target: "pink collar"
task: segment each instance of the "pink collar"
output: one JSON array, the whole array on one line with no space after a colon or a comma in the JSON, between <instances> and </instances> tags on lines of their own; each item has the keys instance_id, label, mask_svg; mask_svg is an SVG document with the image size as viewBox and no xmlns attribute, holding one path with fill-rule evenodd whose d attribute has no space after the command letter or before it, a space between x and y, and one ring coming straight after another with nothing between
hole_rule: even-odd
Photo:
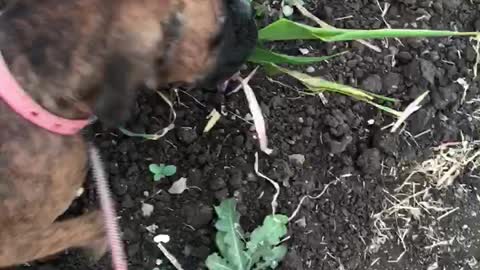
<instances>
[{"instance_id":1,"label":"pink collar","mask_svg":"<svg viewBox=\"0 0 480 270\"><path fill-rule=\"evenodd\" d=\"M52 114L43 108L34 101L21 87L10 72L0 52L0 98L12 108L17 113L32 123L51 132L63 135L73 135L78 133L82 129L90 123L90 120L73 120L62 118Z\"/></svg>"}]
</instances>

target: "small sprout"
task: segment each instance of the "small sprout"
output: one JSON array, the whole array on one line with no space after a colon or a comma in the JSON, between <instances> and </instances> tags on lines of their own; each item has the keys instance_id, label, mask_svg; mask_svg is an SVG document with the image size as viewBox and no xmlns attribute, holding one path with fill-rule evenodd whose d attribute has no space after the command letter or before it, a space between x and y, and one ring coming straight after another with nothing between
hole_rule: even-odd
<instances>
[{"instance_id":1,"label":"small sprout","mask_svg":"<svg viewBox=\"0 0 480 270\"><path fill-rule=\"evenodd\" d=\"M176 174L176 170L177 170L176 166L172 165L158 164L150 164L149 169L150 171L153 175L153 180L156 181L160 181L162 178L172 176Z\"/></svg>"},{"instance_id":2,"label":"small sprout","mask_svg":"<svg viewBox=\"0 0 480 270\"><path fill-rule=\"evenodd\" d=\"M150 204L146 203L143 203L141 209L142 211L142 215L145 217L150 217L154 210L154 206Z\"/></svg>"}]
</instances>

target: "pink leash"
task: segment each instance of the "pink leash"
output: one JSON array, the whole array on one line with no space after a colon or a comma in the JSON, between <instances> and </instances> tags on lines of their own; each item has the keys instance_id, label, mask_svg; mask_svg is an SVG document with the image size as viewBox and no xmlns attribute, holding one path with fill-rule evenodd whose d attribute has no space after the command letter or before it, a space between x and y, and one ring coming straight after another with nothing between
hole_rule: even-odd
<instances>
[{"instance_id":1,"label":"pink leash","mask_svg":"<svg viewBox=\"0 0 480 270\"><path fill-rule=\"evenodd\" d=\"M92 166L94 178L96 183L96 188L100 199L100 203L104 217L107 235L112 252L112 262L115 270L127 270L127 263L122 242L120 239L120 231L119 229L114 206L109 187L108 186L107 179L101 158L97 149L92 143L89 148L90 158Z\"/></svg>"},{"instance_id":2,"label":"pink leash","mask_svg":"<svg viewBox=\"0 0 480 270\"><path fill-rule=\"evenodd\" d=\"M21 87L10 72L5 62L3 57L0 52L0 98L10 106L15 112L34 124L51 132L62 135L75 135L90 123L90 120L74 120L62 118L52 114L36 103ZM120 238L120 232L113 203L109 189L105 172L99 153L95 146L91 145L89 149L90 157L97 190L104 219L108 241L111 249L112 257L112 262L115 270L127 270L127 261L124 252L123 244Z\"/></svg>"}]
</instances>

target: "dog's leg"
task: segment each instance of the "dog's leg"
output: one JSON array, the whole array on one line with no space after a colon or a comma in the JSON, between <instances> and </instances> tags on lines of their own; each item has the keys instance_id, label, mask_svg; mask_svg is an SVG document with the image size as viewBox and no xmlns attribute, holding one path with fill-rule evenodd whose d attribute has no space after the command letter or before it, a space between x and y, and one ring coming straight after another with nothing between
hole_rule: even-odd
<instances>
[{"instance_id":1,"label":"dog's leg","mask_svg":"<svg viewBox=\"0 0 480 270\"><path fill-rule=\"evenodd\" d=\"M97 211L68 220L54 223L48 227L44 228L38 228L38 230L26 232L18 235L5 235L5 237L0 235L0 239L9 245L9 249L0 250L0 268L29 262L49 256L71 248L85 248L91 251L97 259L101 258L107 250L107 245L102 214L98 211Z\"/></svg>"}]
</instances>

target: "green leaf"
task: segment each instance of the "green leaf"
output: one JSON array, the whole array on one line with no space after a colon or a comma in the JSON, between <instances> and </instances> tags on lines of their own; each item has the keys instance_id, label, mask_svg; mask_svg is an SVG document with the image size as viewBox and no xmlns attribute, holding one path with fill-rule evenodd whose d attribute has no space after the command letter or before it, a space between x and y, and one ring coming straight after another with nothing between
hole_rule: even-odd
<instances>
[{"instance_id":1,"label":"green leaf","mask_svg":"<svg viewBox=\"0 0 480 270\"><path fill-rule=\"evenodd\" d=\"M154 174L158 174L162 172L163 168L160 166L156 164L150 164L149 167L150 172L152 172Z\"/></svg>"},{"instance_id":2,"label":"green leaf","mask_svg":"<svg viewBox=\"0 0 480 270\"><path fill-rule=\"evenodd\" d=\"M398 100L391 98L375 94L367 91L325 80L319 77L313 77L309 75L296 71L277 66L273 64L269 64L269 69L275 69L289 75L298 80L307 87L308 91L315 93L320 93L326 91L337 93L352 97L356 99L370 104L391 114L397 118L402 113L390 108L377 103L380 102L397 102Z\"/></svg>"},{"instance_id":3,"label":"green leaf","mask_svg":"<svg viewBox=\"0 0 480 270\"><path fill-rule=\"evenodd\" d=\"M387 29L365 30L340 29L336 28L319 28L299 23L286 19L280 19L275 22L267 26L259 31L259 40L268 41L295 40L307 40L318 39L326 42L343 41L347 41L365 39L401 38L420 37L437 37L460 36L475 36L479 33L471 32L463 32L447 31L429 30L407 29Z\"/></svg>"},{"instance_id":4,"label":"green leaf","mask_svg":"<svg viewBox=\"0 0 480 270\"><path fill-rule=\"evenodd\" d=\"M207 257L206 264L207 268L210 270L235 270L237 269L228 264L228 262L222 258L216 253L214 253Z\"/></svg>"},{"instance_id":5,"label":"green leaf","mask_svg":"<svg viewBox=\"0 0 480 270\"><path fill-rule=\"evenodd\" d=\"M261 245L277 245L280 241L287 233L287 229L288 217L284 215L276 215L274 216L270 215L265 218L262 226L258 227L251 233L250 240L247 244L248 251L251 255L257 247Z\"/></svg>"},{"instance_id":6,"label":"green leaf","mask_svg":"<svg viewBox=\"0 0 480 270\"><path fill-rule=\"evenodd\" d=\"M285 2L284 0L285 4L291 5L293 6L297 4L301 5L302 7L304 4L305 3L301 0L285 0Z\"/></svg>"},{"instance_id":7,"label":"green leaf","mask_svg":"<svg viewBox=\"0 0 480 270\"><path fill-rule=\"evenodd\" d=\"M269 250L268 254L262 256L262 261L256 265L255 269L258 270L270 268L272 269L276 269L276 268L283 259L287 253L288 250L286 246L282 245L281 245Z\"/></svg>"},{"instance_id":8,"label":"green leaf","mask_svg":"<svg viewBox=\"0 0 480 270\"><path fill-rule=\"evenodd\" d=\"M164 177L162 174L154 174L154 181L158 182L159 181Z\"/></svg>"},{"instance_id":9,"label":"green leaf","mask_svg":"<svg viewBox=\"0 0 480 270\"><path fill-rule=\"evenodd\" d=\"M217 232L215 240L217 247L220 252L220 253L222 256L226 256L227 248L227 246L224 239L225 239L225 233L221 232Z\"/></svg>"},{"instance_id":10,"label":"green leaf","mask_svg":"<svg viewBox=\"0 0 480 270\"><path fill-rule=\"evenodd\" d=\"M281 240L287 233L287 229L288 217L283 215L276 215L274 216L270 215L265 218L262 226L258 227L252 232L250 236L250 240L247 244L247 252L251 258L250 266L256 264L261 258L266 256L269 257L269 253L272 249L274 247L279 244Z\"/></svg>"},{"instance_id":11,"label":"green leaf","mask_svg":"<svg viewBox=\"0 0 480 270\"><path fill-rule=\"evenodd\" d=\"M269 263L271 268L276 268L277 265L278 267L278 262L282 261L283 259L286 255L288 251L288 249L286 245L281 245L272 249L271 255L269 256L264 257L265 262Z\"/></svg>"},{"instance_id":12,"label":"green leaf","mask_svg":"<svg viewBox=\"0 0 480 270\"><path fill-rule=\"evenodd\" d=\"M262 225L254 230L250 235L250 239L245 247L242 241L242 235L240 231L239 220L239 216L235 208L235 201L231 199L222 202L215 210L218 216L218 220L215 225L218 231L215 240L220 253L211 254L207 259L206 263L209 270L249 270L256 269L260 270L275 269L288 251L285 245L279 245L282 238L286 235L287 231L288 217L283 215L272 215L266 216Z\"/></svg>"},{"instance_id":13,"label":"green leaf","mask_svg":"<svg viewBox=\"0 0 480 270\"><path fill-rule=\"evenodd\" d=\"M293 56L277 53L258 47L257 47L252 54L249 59L250 62L260 64L264 63L285 64L300 65L316 63L325 61L342 54L346 52L339 53L329 56L315 57Z\"/></svg>"},{"instance_id":14,"label":"green leaf","mask_svg":"<svg viewBox=\"0 0 480 270\"><path fill-rule=\"evenodd\" d=\"M240 217L236 211L236 203L234 199L229 199L224 201L217 207L215 207L215 210L219 219L215 225L217 229L220 233L224 233L223 242L226 246L226 250L224 256L227 261L234 266L236 270L247 270L247 259L245 250L245 246L241 238L239 220Z\"/></svg>"},{"instance_id":15,"label":"green leaf","mask_svg":"<svg viewBox=\"0 0 480 270\"><path fill-rule=\"evenodd\" d=\"M369 100L371 101L377 98L382 100L396 102L396 99L386 97L372 93L367 91L336 83L325 80L319 77L313 77L309 75L299 72L280 67L276 67L281 71L295 78L300 81L311 90L316 91L322 91L327 90L339 93L358 98Z\"/></svg>"},{"instance_id":16,"label":"green leaf","mask_svg":"<svg viewBox=\"0 0 480 270\"><path fill-rule=\"evenodd\" d=\"M171 176L175 174L176 174L177 169L176 166L172 165L166 165L168 166L164 166L162 170L162 174L165 176Z\"/></svg>"}]
</instances>

